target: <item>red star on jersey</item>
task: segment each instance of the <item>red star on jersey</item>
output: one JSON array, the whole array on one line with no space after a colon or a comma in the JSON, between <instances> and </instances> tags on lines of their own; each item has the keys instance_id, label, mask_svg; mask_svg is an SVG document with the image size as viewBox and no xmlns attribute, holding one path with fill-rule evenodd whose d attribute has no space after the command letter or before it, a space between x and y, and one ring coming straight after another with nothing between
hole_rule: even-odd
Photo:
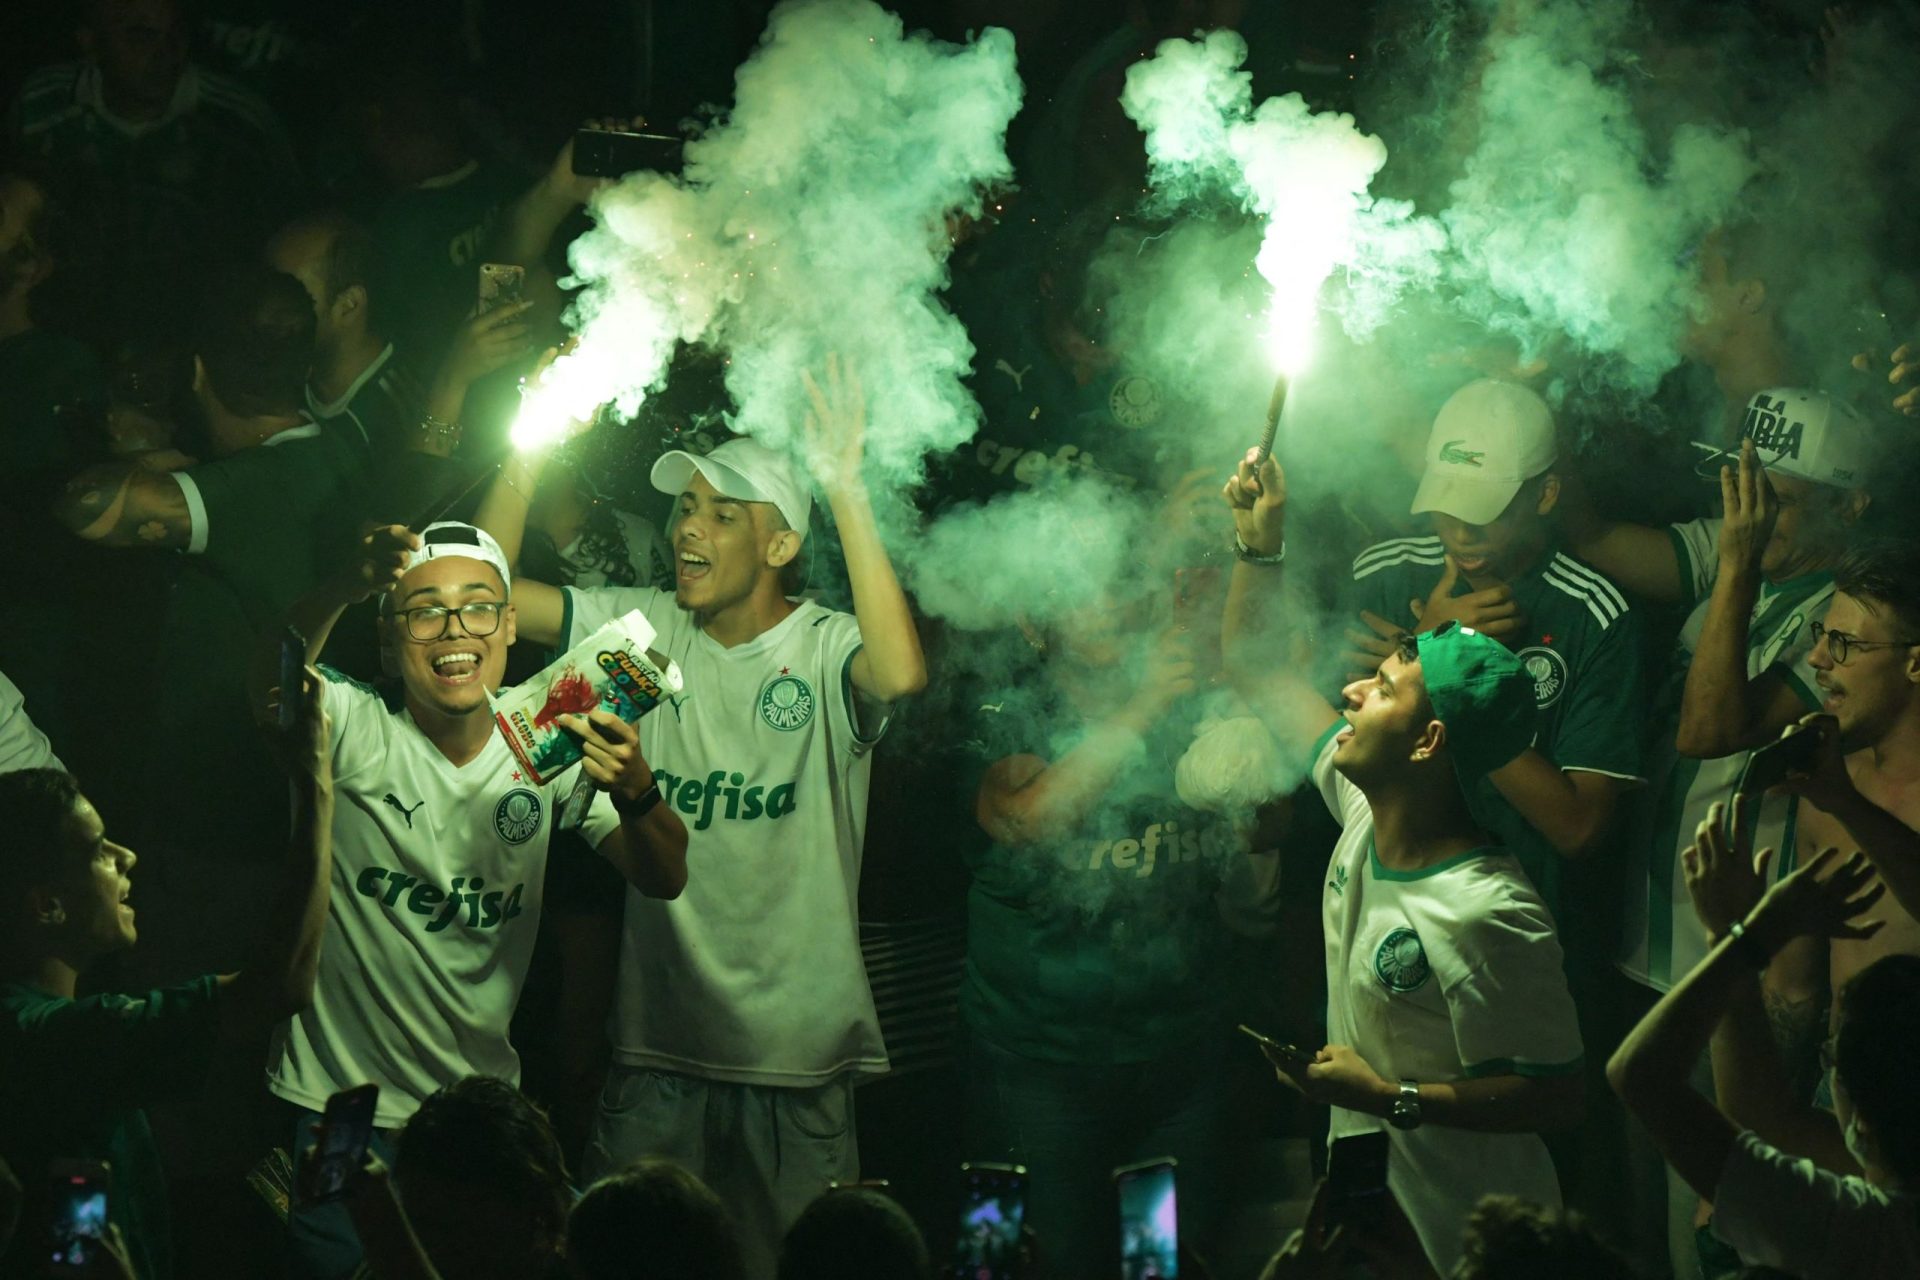
<instances>
[{"instance_id":1,"label":"red star on jersey","mask_svg":"<svg viewBox=\"0 0 1920 1280\"><path fill-rule=\"evenodd\" d=\"M1553 638L1551 634L1546 634L1541 637L1541 644L1550 644L1553 642Z\"/></svg>"},{"instance_id":2,"label":"red star on jersey","mask_svg":"<svg viewBox=\"0 0 1920 1280\"><path fill-rule=\"evenodd\" d=\"M511 780L517 782L523 781L522 773L516 769L511 774Z\"/></svg>"},{"instance_id":3,"label":"red star on jersey","mask_svg":"<svg viewBox=\"0 0 1920 1280\"><path fill-rule=\"evenodd\" d=\"M790 668L783 666L780 670L780 675L785 676L790 674Z\"/></svg>"}]
</instances>

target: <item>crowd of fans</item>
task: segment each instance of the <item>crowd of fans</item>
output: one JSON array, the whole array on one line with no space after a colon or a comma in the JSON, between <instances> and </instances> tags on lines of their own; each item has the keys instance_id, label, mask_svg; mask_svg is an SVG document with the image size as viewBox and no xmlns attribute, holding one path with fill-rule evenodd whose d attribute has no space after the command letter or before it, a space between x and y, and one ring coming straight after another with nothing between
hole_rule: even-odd
<instances>
[{"instance_id":1,"label":"crowd of fans","mask_svg":"<svg viewBox=\"0 0 1920 1280\"><path fill-rule=\"evenodd\" d=\"M1317 510L1340 479L1254 451L1190 472L1127 417L1140 379L1099 331L1087 261L1142 168L1114 107L1118 70L1168 36L1238 25L1263 88L1350 106L1366 14L1329 27L1239 4L926 5L934 28L1015 24L1034 103L1012 138L1022 179L953 233L951 304L972 333L982 430L908 497L926 518L1003 495L1115 480L1158 513L1121 580L1000 635L964 634L916 606L885 536L900 496L868 491L863 372L831 361L792 389L805 460L730 434L715 355L687 350L637 421L579 425L557 448L507 450L519 388L566 339L566 249L606 179L574 172L573 128L671 122L724 93L764 14L755 6L583 5L567 49L527 51L488 4L372 7L89 0L21 46L58 61L14 68L0 174L0 536L10 572L0 635L0 1274L181 1275L901 1280L1234 1274L1234 1210L1280 1193L1250 1182L1260 1139L1307 1135L1317 1180L1303 1226L1258 1248L1267 1276L1920 1276L1920 801L1920 544L1905 500L1920 351L1800 351L1738 225L1707 237L1684 364L1609 463L1534 368L1462 377L1382 435L1418 472ZM604 710L558 709L582 763L543 780L507 747L489 697L636 609L685 683L635 726ZM961 1160L1004 1176L1021 1211L1002 1247L949 1258ZM1148 1257L1114 1201L1115 1169L1174 1161L1179 1248ZM1669 463L1680 419L1721 424L1704 464ZM319 1192L358 1098L362 1141ZM528 65L580 68L554 102ZM74 1190L105 1195L104 1220L76 1227Z\"/></svg>"}]
</instances>

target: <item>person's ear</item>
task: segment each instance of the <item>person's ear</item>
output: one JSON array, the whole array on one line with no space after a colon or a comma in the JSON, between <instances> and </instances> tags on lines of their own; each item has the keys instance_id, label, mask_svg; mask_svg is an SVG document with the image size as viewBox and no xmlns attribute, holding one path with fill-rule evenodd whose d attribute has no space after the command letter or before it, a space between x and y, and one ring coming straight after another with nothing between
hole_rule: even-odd
<instances>
[{"instance_id":1,"label":"person's ear","mask_svg":"<svg viewBox=\"0 0 1920 1280\"><path fill-rule=\"evenodd\" d=\"M387 678L398 678L401 673L396 645L398 632L393 621L387 615L383 604L376 622L381 671Z\"/></svg>"},{"instance_id":2,"label":"person's ear","mask_svg":"<svg viewBox=\"0 0 1920 1280\"><path fill-rule=\"evenodd\" d=\"M1766 307L1768 299L1765 282L1757 277L1743 280L1734 285L1734 295L1735 307L1740 313L1748 315L1758 314Z\"/></svg>"},{"instance_id":3,"label":"person's ear","mask_svg":"<svg viewBox=\"0 0 1920 1280\"><path fill-rule=\"evenodd\" d=\"M37 888L30 891L32 917L37 924L51 927L66 923L67 914L60 896L43 888Z\"/></svg>"},{"instance_id":4,"label":"person's ear","mask_svg":"<svg viewBox=\"0 0 1920 1280\"><path fill-rule=\"evenodd\" d=\"M800 549L802 539L797 532L789 529L777 532L769 539L766 555L766 562L768 566L776 569L784 567L796 557Z\"/></svg>"},{"instance_id":5,"label":"person's ear","mask_svg":"<svg viewBox=\"0 0 1920 1280\"><path fill-rule=\"evenodd\" d=\"M1543 517L1549 514L1556 508L1561 489L1561 482L1557 473L1548 472L1543 479L1535 513Z\"/></svg>"},{"instance_id":6,"label":"person's ear","mask_svg":"<svg viewBox=\"0 0 1920 1280\"><path fill-rule=\"evenodd\" d=\"M1445 744L1445 727L1438 719L1432 719L1427 722L1415 744L1412 756L1414 760L1427 760L1436 755Z\"/></svg>"},{"instance_id":7,"label":"person's ear","mask_svg":"<svg viewBox=\"0 0 1920 1280\"><path fill-rule=\"evenodd\" d=\"M1840 517L1843 525L1852 525L1860 519L1871 504L1871 495L1866 489L1855 489L1847 492L1843 497L1840 509Z\"/></svg>"},{"instance_id":8,"label":"person's ear","mask_svg":"<svg viewBox=\"0 0 1920 1280\"><path fill-rule=\"evenodd\" d=\"M509 603L504 607L501 625L505 638L504 642L505 646L510 647L517 641L517 620L516 609L513 604Z\"/></svg>"},{"instance_id":9,"label":"person's ear","mask_svg":"<svg viewBox=\"0 0 1920 1280\"><path fill-rule=\"evenodd\" d=\"M367 301L366 289L363 285L355 284L343 289L335 297L329 307L333 320L337 323L346 321L364 309Z\"/></svg>"}]
</instances>

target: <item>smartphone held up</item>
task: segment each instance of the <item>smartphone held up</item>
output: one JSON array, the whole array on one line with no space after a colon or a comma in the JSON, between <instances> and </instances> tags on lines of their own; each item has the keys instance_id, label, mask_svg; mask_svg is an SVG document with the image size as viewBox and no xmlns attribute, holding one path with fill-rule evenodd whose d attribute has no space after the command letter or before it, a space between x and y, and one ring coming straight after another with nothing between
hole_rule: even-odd
<instances>
[{"instance_id":1,"label":"smartphone held up","mask_svg":"<svg viewBox=\"0 0 1920 1280\"><path fill-rule=\"evenodd\" d=\"M961 1167L963 1194L952 1274L955 1280L1013 1280L1018 1268L1025 1217L1027 1169L1016 1164L964 1163Z\"/></svg>"},{"instance_id":2,"label":"smartphone held up","mask_svg":"<svg viewBox=\"0 0 1920 1280\"><path fill-rule=\"evenodd\" d=\"M50 1242L48 1261L56 1273L64 1269L89 1268L101 1260L109 1230L110 1167L104 1162L92 1160L56 1160L49 1166L48 1215Z\"/></svg>"},{"instance_id":3,"label":"smartphone held up","mask_svg":"<svg viewBox=\"0 0 1920 1280\"><path fill-rule=\"evenodd\" d=\"M1176 1163L1171 1157L1118 1168L1113 1175L1118 1201L1120 1224L1121 1280L1172 1280L1179 1275L1178 1217L1175 1178Z\"/></svg>"},{"instance_id":4,"label":"smartphone held up","mask_svg":"<svg viewBox=\"0 0 1920 1280\"><path fill-rule=\"evenodd\" d=\"M572 154L572 170L576 175L615 178L640 170L671 172L679 169L683 143L679 136L598 129L581 129L575 133Z\"/></svg>"},{"instance_id":5,"label":"smartphone held up","mask_svg":"<svg viewBox=\"0 0 1920 1280\"><path fill-rule=\"evenodd\" d=\"M344 1197L356 1173L362 1168L373 1136L378 1085L368 1084L338 1092L329 1098L318 1129L315 1145L298 1178L297 1201L302 1207L325 1203Z\"/></svg>"}]
</instances>

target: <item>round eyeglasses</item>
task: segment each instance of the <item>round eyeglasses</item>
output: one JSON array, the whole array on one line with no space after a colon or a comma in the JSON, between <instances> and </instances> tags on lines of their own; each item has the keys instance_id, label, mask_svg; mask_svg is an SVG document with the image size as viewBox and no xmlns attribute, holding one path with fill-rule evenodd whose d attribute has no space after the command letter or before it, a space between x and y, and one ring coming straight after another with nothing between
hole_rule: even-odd
<instances>
[{"instance_id":1,"label":"round eyeglasses","mask_svg":"<svg viewBox=\"0 0 1920 1280\"><path fill-rule=\"evenodd\" d=\"M1920 640L1867 641L1841 631L1829 629L1818 621L1810 621L1808 625L1815 647L1825 637L1834 665L1843 665L1847 663L1852 652L1886 648L1912 647L1920 644Z\"/></svg>"}]
</instances>

